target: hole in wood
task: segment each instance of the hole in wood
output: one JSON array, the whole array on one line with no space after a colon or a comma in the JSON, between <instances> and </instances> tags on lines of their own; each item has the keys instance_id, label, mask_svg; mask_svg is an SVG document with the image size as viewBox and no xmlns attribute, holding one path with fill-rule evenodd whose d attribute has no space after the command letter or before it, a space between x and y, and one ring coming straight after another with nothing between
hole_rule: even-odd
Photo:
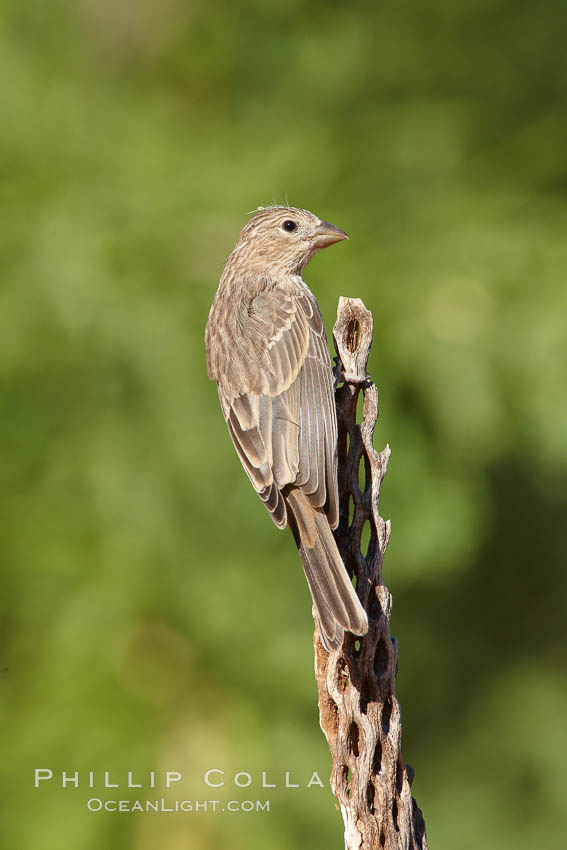
<instances>
[{"instance_id":1,"label":"hole in wood","mask_svg":"<svg viewBox=\"0 0 567 850\"><path fill-rule=\"evenodd\" d=\"M367 455L363 454L358 474L358 482L360 490L365 493L370 491L372 483L370 462Z\"/></svg>"},{"instance_id":2,"label":"hole in wood","mask_svg":"<svg viewBox=\"0 0 567 850\"><path fill-rule=\"evenodd\" d=\"M386 838L383 830L381 830L379 839L381 848L382 847L385 847Z\"/></svg>"},{"instance_id":3,"label":"hole in wood","mask_svg":"<svg viewBox=\"0 0 567 850\"><path fill-rule=\"evenodd\" d=\"M361 533L360 548L361 553L365 558L368 553L371 536L371 532L370 523L368 519L364 523Z\"/></svg>"},{"instance_id":4,"label":"hole in wood","mask_svg":"<svg viewBox=\"0 0 567 850\"><path fill-rule=\"evenodd\" d=\"M359 464L357 479L359 488L361 492L364 492L365 486L365 472L363 463Z\"/></svg>"},{"instance_id":5,"label":"hole in wood","mask_svg":"<svg viewBox=\"0 0 567 850\"><path fill-rule=\"evenodd\" d=\"M351 751L356 758L359 754L359 729L357 724L353 721L350 726L349 731L349 746Z\"/></svg>"},{"instance_id":6,"label":"hole in wood","mask_svg":"<svg viewBox=\"0 0 567 850\"><path fill-rule=\"evenodd\" d=\"M379 774L381 770L382 764L382 746L380 740L378 740L375 747L373 757L372 769L374 774Z\"/></svg>"},{"instance_id":7,"label":"hole in wood","mask_svg":"<svg viewBox=\"0 0 567 850\"><path fill-rule=\"evenodd\" d=\"M326 726L330 726L335 733L338 728L338 708L335 702L329 697L325 703L322 703L322 716L324 717Z\"/></svg>"},{"instance_id":8,"label":"hole in wood","mask_svg":"<svg viewBox=\"0 0 567 850\"><path fill-rule=\"evenodd\" d=\"M348 324L347 328L346 345L350 352L354 352L358 349L360 334L360 327L359 322L355 319L351 319Z\"/></svg>"},{"instance_id":9,"label":"hole in wood","mask_svg":"<svg viewBox=\"0 0 567 850\"><path fill-rule=\"evenodd\" d=\"M360 705L361 713L366 714L368 708L368 704L370 700L368 694L368 686L365 684L363 684L360 697Z\"/></svg>"},{"instance_id":10,"label":"hole in wood","mask_svg":"<svg viewBox=\"0 0 567 850\"><path fill-rule=\"evenodd\" d=\"M346 667L346 662L343 657L339 662L337 666L337 684L338 690L343 694L347 688L349 684L349 678Z\"/></svg>"},{"instance_id":11,"label":"hole in wood","mask_svg":"<svg viewBox=\"0 0 567 850\"><path fill-rule=\"evenodd\" d=\"M382 637L376 648L374 660L374 672L379 678L387 674L389 667L389 655L387 641Z\"/></svg>"},{"instance_id":12,"label":"hole in wood","mask_svg":"<svg viewBox=\"0 0 567 850\"><path fill-rule=\"evenodd\" d=\"M390 722L392 710L392 700L389 696L384 703L382 711L381 721L382 725L383 734L388 736L390 728Z\"/></svg>"},{"instance_id":13,"label":"hole in wood","mask_svg":"<svg viewBox=\"0 0 567 850\"><path fill-rule=\"evenodd\" d=\"M394 801L392 805L392 816L394 825L396 832L399 832L398 817L398 806L396 801Z\"/></svg>"},{"instance_id":14,"label":"hole in wood","mask_svg":"<svg viewBox=\"0 0 567 850\"><path fill-rule=\"evenodd\" d=\"M367 799L367 803L370 814L374 814L375 810L374 806L375 792L374 786L372 781L369 781L367 785L367 794L366 792Z\"/></svg>"}]
</instances>

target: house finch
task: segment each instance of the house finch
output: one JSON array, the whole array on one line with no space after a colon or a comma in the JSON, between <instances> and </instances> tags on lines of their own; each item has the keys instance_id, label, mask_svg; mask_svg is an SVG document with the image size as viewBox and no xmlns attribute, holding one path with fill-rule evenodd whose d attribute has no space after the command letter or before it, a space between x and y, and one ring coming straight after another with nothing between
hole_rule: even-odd
<instances>
[{"instance_id":1,"label":"house finch","mask_svg":"<svg viewBox=\"0 0 567 850\"><path fill-rule=\"evenodd\" d=\"M338 551L331 529L338 525L337 428L333 377L322 318L314 295L302 279L302 270L318 251L348 237L343 231L303 209L278 206L261 209L244 227L227 262L208 319L206 331L207 366L209 377L217 382L221 407L233 442L248 477L279 529L290 523L310 589L322 642L328 651L341 647L345 630L361 636L367 632L368 621Z\"/></svg>"}]
</instances>

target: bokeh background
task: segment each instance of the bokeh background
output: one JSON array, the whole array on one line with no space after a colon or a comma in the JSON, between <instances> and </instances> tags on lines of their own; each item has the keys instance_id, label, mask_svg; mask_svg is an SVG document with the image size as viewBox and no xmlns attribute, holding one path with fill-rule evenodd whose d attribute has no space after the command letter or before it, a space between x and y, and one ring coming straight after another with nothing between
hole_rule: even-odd
<instances>
[{"instance_id":1,"label":"bokeh background","mask_svg":"<svg viewBox=\"0 0 567 850\"><path fill-rule=\"evenodd\" d=\"M347 230L352 239L315 259L305 274L331 327L339 294L361 296L374 313L376 328L371 364L383 408L374 440L393 449L380 507L394 528L384 574L394 596L393 632L401 642L398 691L404 712L404 753L417 772L413 791L425 815L431 848L558 850L567 830L565 795L565 513L567 506L567 102L566 6L549 0L376 3L167 0L4 1L0 25L1 87L0 333L3 554L1 662L5 737L2 762L3 846L12 850L165 850L341 848L342 822L329 789L304 788L314 770L326 781L331 763L316 713L309 596L291 538L275 530L239 466L205 372L203 330L220 272L250 209L276 200L307 207ZM148 798L149 771L182 770L185 779L173 798L271 801L271 813L89 814L87 798ZM145 791L100 789L104 770L124 785L128 769L143 777ZM210 767L226 770L227 787L207 790L201 775ZM82 772L80 789L61 789L61 770ZM234 788L229 779L239 769L254 775L251 789ZM53 769L55 780L33 789L34 767ZM261 770L280 787L261 790ZM286 769L301 789L282 789ZM86 788L87 770L96 772L97 791Z\"/></svg>"}]
</instances>

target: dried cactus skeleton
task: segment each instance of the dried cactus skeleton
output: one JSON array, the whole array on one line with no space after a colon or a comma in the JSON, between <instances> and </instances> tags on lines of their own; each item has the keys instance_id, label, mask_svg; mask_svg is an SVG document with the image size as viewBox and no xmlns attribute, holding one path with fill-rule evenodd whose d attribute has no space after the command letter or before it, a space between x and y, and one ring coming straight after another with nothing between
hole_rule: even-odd
<instances>
[{"instance_id":1,"label":"dried cactus skeleton","mask_svg":"<svg viewBox=\"0 0 567 850\"><path fill-rule=\"evenodd\" d=\"M372 437L378 414L378 393L375 384L367 377L366 370L373 330L372 316L360 299L341 298L333 331L337 353L336 377L340 385L336 391L338 431L340 521L335 536L342 559L355 582L357 591L369 620L369 632L362 639L346 633L342 650L328 653L324 650L315 624L315 669L318 688L320 722L332 755L331 787L339 802L344 821L346 850L381 848L388 850L427 850L425 826L421 812L411 794L413 771L403 760L401 745L401 711L395 693L398 647L389 630L392 598L382 579L382 563L390 535L390 523L383 520L379 512L380 485L387 469L390 450L388 446L380 453L373 448ZM368 522L370 534L366 556L361 551L363 529ZM361 391L363 395L362 422L357 424L357 405ZM363 490L359 483L359 476L364 478Z\"/></svg>"}]
</instances>

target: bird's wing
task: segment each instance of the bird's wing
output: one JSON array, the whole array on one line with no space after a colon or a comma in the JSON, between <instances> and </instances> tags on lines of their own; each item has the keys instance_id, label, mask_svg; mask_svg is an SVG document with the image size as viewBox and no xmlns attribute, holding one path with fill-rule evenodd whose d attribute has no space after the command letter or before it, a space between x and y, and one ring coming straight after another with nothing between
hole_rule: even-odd
<instances>
[{"instance_id":1,"label":"bird's wing","mask_svg":"<svg viewBox=\"0 0 567 850\"><path fill-rule=\"evenodd\" d=\"M295 483L305 492L314 507L327 506L330 525L334 528L338 520L336 461L337 426L333 394L333 380L322 321L315 300L307 290L288 294L271 289L254 298L248 310L246 333L252 334L259 360L248 369L242 363L242 376L238 393L232 381L230 388L219 380L219 397L232 440L250 480L269 510L276 525L284 527L287 521L287 512L281 491L286 485Z\"/></svg>"},{"instance_id":2,"label":"bird's wing","mask_svg":"<svg viewBox=\"0 0 567 850\"><path fill-rule=\"evenodd\" d=\"M314 507L325 508L330 527L335 528L338 522L337 447L337 424L334 394L334 382L323 322L314 296L308 291L301 295L300 304L309 326L309 346L299 378L300 386L300 410L299 471L295 483L308 497Z\"/></svg>"}]
</instances>

